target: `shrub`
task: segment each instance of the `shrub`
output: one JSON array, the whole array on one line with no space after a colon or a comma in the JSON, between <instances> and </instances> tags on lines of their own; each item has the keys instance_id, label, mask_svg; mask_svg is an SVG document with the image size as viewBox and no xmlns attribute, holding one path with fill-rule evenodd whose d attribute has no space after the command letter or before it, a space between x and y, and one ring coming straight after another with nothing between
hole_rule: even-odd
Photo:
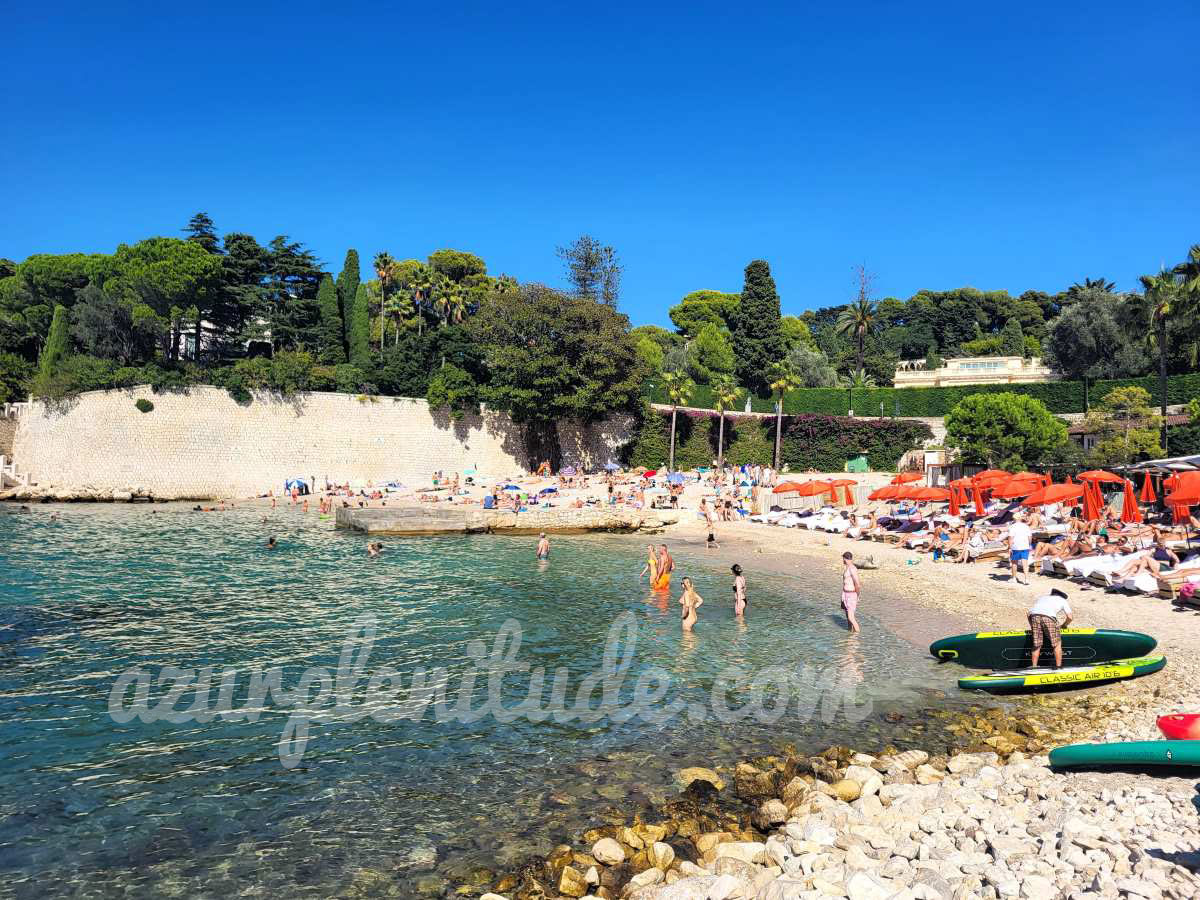
<instances>
[{"instance_id":1,"label":"shrub","mask_svg":"<svg viewBox=\"0 0 1200 900\"><path fill-rule=\"evenodd\" d=\"M149 400L145 398L140 398L135 402L135 406L141 413L148 413L154 409L154 404Z\"/></svg>"},{"instance_id":2,"label":"shrub","mask_svg":"<svg viewBox=\"0 0 1200 900\"><path fill-rule=\"evenodd\" d=\"M762 420L755 418L745 418L734 421L731 442L725 454L726 463L734 466L760 464L768 465L772 462L774 450L772 440ZM729 434L730 418L727 418L727 439Z\"/></svg>"},{"instance_id":3,"label":"shrub","mask_svg":"<svg viewBox=\"0 0 1200 900\"><path fill-rule=\"evenodd\" d=\"M783 463L795 471L815 470L825 472L841 472L849 459L863 453L867 454L869 466L875 470L894 470L902 456L932 437L932 431L925 423L908 420L841 418L813 415L785 417L781 454Z\"/></svg>"},{"instance_id":4,"label":"shrub","mask_svg":"<svg viewBox=\"0 0 1200 900\"><path fill-rule=\"evenodd\" d=\"M643 409L640 421L626 459L629 466L634 467L640 466L655 470L665 467L668 461L669 447L669 415L665 417L647 406Z\"/></svg>"},{"instance_id":5,"label":"shrub","mask_svg":"<svg viewBox=\"0 0 1200 900\"><path fill-rule=\"evenodd\" d=\"M29 389L29 383L33 374L33 365L15 353L2 352L0 356L0 403L12 402L25 399Z\"/></svg>"},{"instance_id":6,"label":"shrub","mask_svg":"<svg viewBox=\"0 0 1200 900\"><path fill-rule=\"evenodd\" d=\"M675 464L677 470L684 471L711 465L716 456L711 427L712 417L681 414L677 418L677 428ZM664 418L669 430L669 416Z\"/></svg>"}]
</instances>

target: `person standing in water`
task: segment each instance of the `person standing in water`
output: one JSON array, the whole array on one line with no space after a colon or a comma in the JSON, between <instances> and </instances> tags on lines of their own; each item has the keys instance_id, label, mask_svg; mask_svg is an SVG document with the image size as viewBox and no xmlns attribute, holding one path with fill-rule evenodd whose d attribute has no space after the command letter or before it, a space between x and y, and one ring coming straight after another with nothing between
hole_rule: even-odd
<instances>
[{"instance_id":1,"label":"person standing in water","mask_svg":"<svg viewBox=\"0 0 1200 900\"><path fill-rule=\"evenodd\" d=\"M658 567L659 579L656 587L660 589L668 589L670 585L671 575L674 568L674 562L667 548L667 544L661 544L658 556Z\"/></svg>"},{"instance_id":2,"label":"person standing in water","mask_svg":"<svg viewBox=\"0 0 1200 900\"><path fill-rule=\"evenodd\" d=\"M682 630L690 632L697 621L697 611L703 602L702 597L695 591L690 577L683 577L682 582L683 592L679 601L682 607Z\"/></svg>"},{"instance_id":3,"label":"person standing in water","mask_svg":"<svg viewBox=\"0 0 1200 900\"><path fill-rule=\"evenodd\" d=\"M739 619L743 617L747 606L746 591L746 584L742 568L739 564L734 564L731 568L734 578L733 588L735 615Z\"/></svg>"},{"instance_id":4,"label":"person standing in water","mask_svg":"<svg viewBox=\"0 0 1200 900\"><path fill-rule=\"evenodd\" d=\"M654 546L652 544L648 546L648 556L646 565L640 574L638 579L648 574L651 588L655 587L658 575L658 562Z\"/></svg>"},{"instance_id":5,"label":"person standing in water","mask_svg":"<svg viewBox=\"0 0 1200 900\"><path fill-rule=\"evenodd\" d=\"M849 550L842 554L843 568L843 578L841 600L841 606L845 611L849 628L854 633L858 633L860 629L856 619L856 608L861 592L861 581L858 570L853 563L853 555Z\"/></svg>"},{"instance_id":6,"label":"person standing in water","mask_svg":"<svg viewBox=\"0 0 1200 900\"><path fill-rule=\"evenodd\" d=\"M550 544L545 532L541 532L539 536L536 552L536 559L541 560L547 560L550 552Z\"/></svg>"}]
</instances>

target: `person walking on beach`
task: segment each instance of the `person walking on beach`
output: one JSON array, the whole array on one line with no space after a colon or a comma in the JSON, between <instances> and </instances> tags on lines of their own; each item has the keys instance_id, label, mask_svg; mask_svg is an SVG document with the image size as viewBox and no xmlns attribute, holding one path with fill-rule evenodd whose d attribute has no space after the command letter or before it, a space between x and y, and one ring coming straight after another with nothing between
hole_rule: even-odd
<instances>
[{"instance_id":1,"label":"person walking on beach","mask_svg":"<svg viewBox=\"0 0 1200 900\"><path fill-rule=\"evenodd\" d=\"M841 598L841 605L845 612L849 629L854 633L858 633L860 629L856 619L856 608L861 592L861 581L858 569L854 564L852 552L847 551L842 554L843 568L843 578Z\"/></svg>"},{"instance_id":2,"label":"person walking on beach","mask_svg":"<svg viewBox=\"0 0 1200 900\"><path fill-rule=\"evenodd\" d=\"M1031 666L1037 667L1044 638L1049 641L1054 654L1054 668L1062 668L1061 628L1068 626L1072 620L1072 611L1067 601L1067 594L1060 589L1056 588L1037 599L1029 612L1028 617L1032 637ZM1058 618L1060 613L1065 616L1060 626Z\"/></svg>"},{"instance_id":3,"label":"person walking on beach","mask_svg":"<svg viewBox=\"0 0 1200 900\"><path fill-rule=\"evenodd\" d=\"M1021 584L1028 585L1028 561L1032 543L1032 530L1019 515L1008 527L1008 535L1007 539L1010 558L1010 573L1013 579ZM1018 562L1025 577L1024 581L1017 576L1017 570Z\"/></svg>"},{"instance_id":4,"label":"person walking on beach","mask_svg":"<svg viewBox=\"0 0 1200 900\"><path fill-rule=\"evenodd\" d=\"M536 559L541 560L547 560L550 552L550 544L545 532L539 533L539 539L536 550Z\"/></svg>"},{"instance_id":5,"label":"person walking on beach","mask_svg":"<svg viewBox=\"0 0 1200 900\"><path fill-rule=\"evenodd\" d=\"M695 591L690 578L684 577L682 581L683 592L679 601L682 607L682 629L686 632L690 632L697 621L697 611L703 602L702 597Z\"/></svg>"},{"instance_id":6,"label":"person walking on beach","mask_svg":"<svg viewBox=\"0 0 1200 900\"><path fill-rule=\"evenodd\" d=\"M733 586L735 617L741 619L744 615L747 606L746 589L746 582L740 564L734 564L731 568L734 578L734 582Z\"/></svg>"}]
</instances>

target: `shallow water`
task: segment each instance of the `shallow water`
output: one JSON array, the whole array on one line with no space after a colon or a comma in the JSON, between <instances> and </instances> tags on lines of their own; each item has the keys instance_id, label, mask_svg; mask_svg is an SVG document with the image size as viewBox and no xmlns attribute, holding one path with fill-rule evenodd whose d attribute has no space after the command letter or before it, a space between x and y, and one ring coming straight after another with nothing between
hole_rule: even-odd
<instances>
[{"instance_id":1,"label":"shallow water","mask_svg":"<svg viewBox=\"0 0 1200 900\"><path fill-rule=\"evenodd\" d=\"M364 896L403 884L402 893L456 886L479 864L500 869L587 827L612 803L626 808L666 797L672 772L682 765L724 762L789 741L816 751L833 742L876 744L909 737L884 715L916 712L953 685L953 676L863 611L863 635L852 638L839 626L825 581L750 575L750 609L744 626L733 618L729 575L685 556L670 596L652 594L637 577L645 551L629 539L596 536L555 538L549 564L532 560L533 539L497 537L389 539L382 558L367 559L364 540L289 510L198 514L181 507L71 506L21 512L0 507L0 893L25 896L221 895L249 888L323 897L352 887ZM633 651L616 696L628 707L640 675L645 689L670 679L654 710L679 700L685 711L662 724L638 715L627 721L436 720L435 709L392 722L354 712L313 724L302 759L291 769L281 762L279 741L293 710L269 704L256 721L113 721L109 696L119 675L131 669L149 673L151 702L164 697L161 667L214 667L213 703L222 669L236 669L234 708L245 705L250 670L282 666L283 686L292 689L309 666L335 671L352 626L364 615L377 630L353 704L361 705L366 680L385 666L399 670L402 701L418 667L455 702L462 676L475 670L471 650L491 654L496 633L508 618L521 624L520 660L546 669L546 699L557 667L566 667L569 704L588 673L601 672L606 639L618 620L633 628L615 648ZM679 628L678 581L686 568L705 601L693 636ZM717 693L733 709L756 703L761 717L719 722L713 687L736 670L748 677ZM512 672L497 683L509 708L528 695L529 675ZM784 676L800 679L784 712L775 685ZM475 707L486 699L487 673L476 679ZM174 709L191 707L196 693L185 692ZM273 533L278 550L262 546Z\"/></svg>"}]
</instances>

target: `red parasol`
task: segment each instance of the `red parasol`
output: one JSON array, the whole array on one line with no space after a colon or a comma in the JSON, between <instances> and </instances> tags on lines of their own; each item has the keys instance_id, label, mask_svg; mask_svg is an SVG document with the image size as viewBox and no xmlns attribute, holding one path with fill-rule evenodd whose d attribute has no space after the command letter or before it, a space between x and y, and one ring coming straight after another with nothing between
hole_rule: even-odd
<instances>
[{"instance_id":1,"label":"red parasol","mask_svg":"<svg viewBox=\"0 0 1200 900\"><path fill-rule=\"evenodd\" d=\"M803 485L800 483L791 481L788 481L778 484L772 491L777 494L791 492L799 490Z\"/></svg>"},{"instance_id":2,"label":"red parasol","mask_svg":"<svg viewBox=\"0 0 1200 900\"><path fill-rule=\"evenodd\" d=\"M983 502L982 491L979 484L974 484L972 488L973 501L975 506L975 512L977 517L982 517L985 513L984 503Z\"/></svg>"},{"instance_id":3,"label":"red parasol","mask_svg":"<svg viewBox=\"0 0 1200 900\"><path fill-rule=\"evenodd\" d=\"M906 472L899 474L893 478L891 483L895 485L902 485L924 480L925 477L923 473L915 472Z\"/></svg>"},{"instance_id":4,"label":"red parasol","mask_svg":"<svg viewBox=\"0 0 1200 900\"><path fill-rule=\"evenodd\" d=\"M1141 523L1143 519L1135 494L1132 481L1127 479L1125 482L1122 511L1121 516L1121 521L1128 523Z\"/></svg>"},{"instance_id":5,"label":"red parasol","mask_svg":"<svg viewBox=\"0 0 1200 900\"><path fill-rule=\"evenodd\" d=\"M1031 507L1064 502L1077 499L1083 495L1085 489L1082 485L1064 483L1045 487L1029 495L1023 503L1024 506Z\"/></svg>"},{"instance_id":6,"label":"red parasol","mask_svg":"<svg viewBox=\"0 0 1200 900\"><path fill-rule=\"evenodd\" d=\"M1013 499L1025 496L1040 488L1040 477L1036 480L1014 476L1013 478L996 486L993 490L993 496L1002 499Z\"/></svg>"},{"instance_id":7,"label":"red parasol","mask_svg":"<svg viewBox=\"0 0 1200 900\"><path fill-rule=\"evenodd\" d=\"M1190 513L1187 505L1181 504L1173 505L1173 524L1187 524L1190 519Z\"/></svg>"},{"instance_id":8,"label":"red parasol","mask_svg":"<svg viewBox=\"0 0 1200 900\"><path fill-rule=\"evenodd\" d=\"M1157 499L1154 489L1151 475L1147 473L1144 478L1142 489L1140 496L1140 500L1145 503L1154 503Z\"/></svg>"},{"instance_id":9,"label":"red parasol","mask_svg":"<svg viewBox=\"0 0 1200 900\"><path fill-rule=\"evenodd\" d=\"M949 498L949 492L946 488L930 487L921 487L914 489L912 499L923 501L947 501Z\"/></svg>"},{"instance_id":10,"label":"red parasol","mask_svg":"<svg viewBox=\"0 0 1200 900\"><path fill-rule=\"evenodd\" d=\"M800 496L815 496L829 492L834 490L828 482L816 481L810 481L796 487L793 492Z\"/></svg>"},{"instance_id":11,"label":"red parasol","mask_svg":"<svg viewBox=\"0 0 1200 900\"><path fill-rule=\"evenodd\" d=\"M896 488L896 486L890 484L875 490L868 495L868 501L893 499Z\"/></svg>"},{"instance_id":12,"label":"red parasol","mask_svg":"<svg viewBox=\"0 0 1200 900\"><path fill-rule=\"evenodd\" d=\"M950 515L957 517L961 515L959 492L959 488L952 484L949 489L949 504L948 511Z\"/></svg>"},{"instance_id":13,"label":"red parasol","mask_svg":"<svg viewBox=\"0 0 1200 900\"><path fill-rule=\"evenodd\" d=\"M1099 509L1100 505L1096 496L1097 490L1093 482L1088 482L1084 484L1083 499L1083 518L1087 521L1093 521L1099 518L1100 514Z\"/></svg>"},{"instance_id":14,"label":"red parasol","mask_svg":"<svg viewBox=\"0 0 1200 900\"><path fill-rule=\"evenodd\" d=\"M1085 480L1093 482L1105 482L1118 484L1122 483L1125 479L1113 473L1102 470L1091 470L1082 473L1078 476L1081 480Z\"/></svg>"},{"instance_id":15,"label":"red parasol","mask_svg":"<svg viewBox=\"0 0 1200 900\"><path fill-rule=\"evenodd\" d=\"M854 506L854 499L851 487L858 484L857 480L843 478L833 480L829 483L834 490L834 497L836 501L837 492L836 488L841 487L845 487L845 505Z\"/></svg>"},{"instance_id":16,"label":"red parasol","mask_svg":"<svg viewBox=\"0 0 1200 900\"><path fill-rule=\"evenodd\" d=\"M1002 470L995 470L989 469L976 473L972 478L977 481L999 478L1008 478L1012 476L1012 473Z\"/></svg>"}]
</instances>

